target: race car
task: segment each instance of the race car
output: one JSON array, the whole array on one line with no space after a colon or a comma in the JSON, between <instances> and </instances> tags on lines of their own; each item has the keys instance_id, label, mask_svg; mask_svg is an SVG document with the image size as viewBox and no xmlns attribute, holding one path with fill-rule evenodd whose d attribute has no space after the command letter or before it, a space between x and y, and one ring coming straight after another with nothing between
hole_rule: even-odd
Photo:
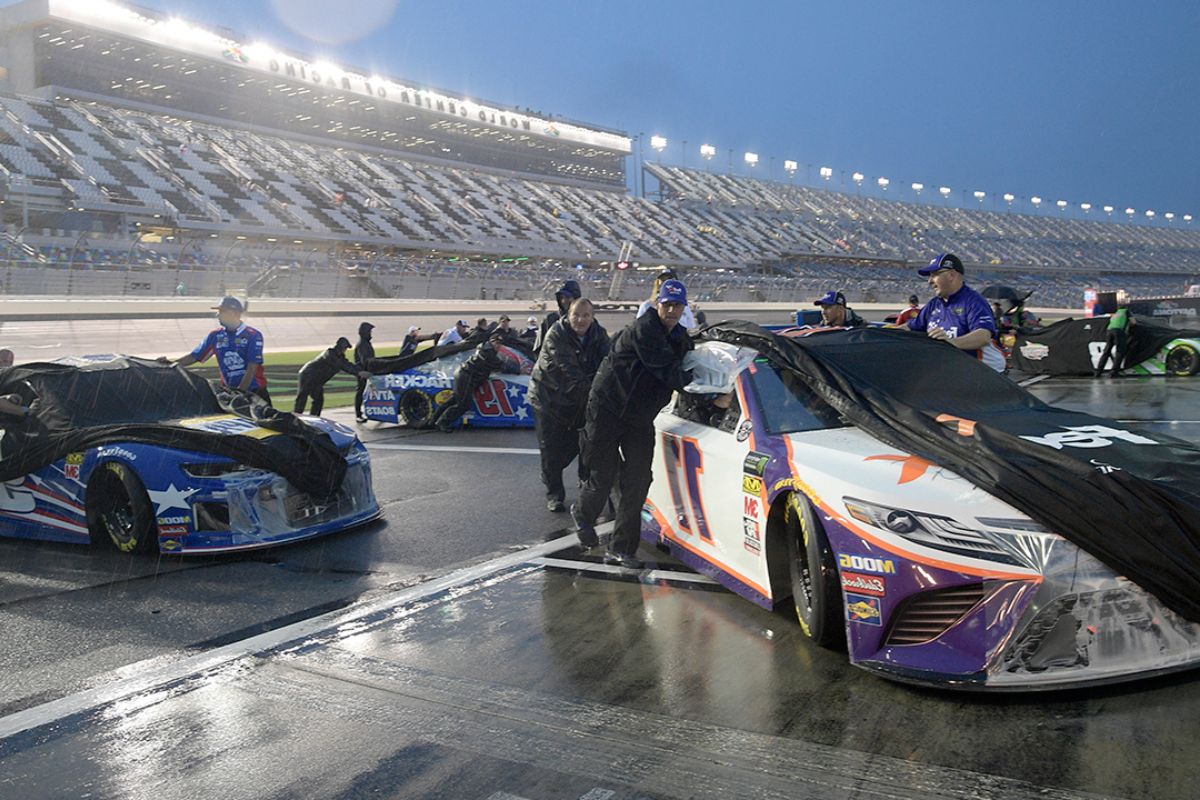
<instances>
[{"instance_id":1,"label":"race car","mask_svg":"<svg viewBox=\"0 0 1200 800\"><path fill-rule=\"evenodd\" d=\"M1013 335L1008 345L1011 366L1024 372L1057 375L1089 375L1098 365L1105 346L1108 315L1090 318L1064 320L1042 329ZM1200 368L1200 333L1168 326L1157 320L1138 318L1130 330L1125 372L1132 375L1166 375L1184 377L1195 375Z\"/></svg>"},{"instance_id":2,"label":"race car","mask_svg":"<svg viewBox=\"0 0 1200 800\"><path fill-rule=\"evenodd\" d=\"M258 404L248 416L224 410L207 382L183 370L120 356L103 355L0 370L0 393L16 388L37 412L28 419L0 419L0 536L110 546L127 553L201 554L257 549L333 533L376 519L381 514L372 489L370 456L350 428L322 418L278 414ZM315 469L308 473L298 460Z\"/></svg>"},{"instance_id":3,"label":"race car","mask_svg":"<svg viewBox=\"0 0 1200 800\"><path fill-rule=\"evenodd\" d=\"M418 428L429 426L438 410L451 400L458 368L469 358L477 340L423 352L416 359L381 359L372 365L375 375L369 379L364 396L363 413L369 420ZM511 368L506 373L494 373L474 394L474 408L464 415L462 425L473 427L533 427L533 413L527 399L533 362L531 355L516 342L496 347L498 352Z\"/></svg>"},{"instance_id":4,"label":"race car","mask_svg":"<svg viewBox=\"0 0 1200 800\"><path fill-rule=\"evenodd\" d=\"M1200 627L1107 563L1114 555L1104 550L1104 560L997 496L1008 478L990 483L881 440L892 435L851 421L857 410L845 398L881 397L879 409L901 408L887 389L912 384L904 353L916 349L913 361L940 375L937 342L893 331L793 330L781 336L759 329L751 336L716 329L705 334L727 340L699 342L694 359L732 364L726 389L735 392L728 420L716 425L708 415L692 413L697 398L684 391L657 416L653 480L642 515L642 538L767 610L792 598L803 633L820 645L847 648L851 664L891 679L934 686L979 690L1027 690L1111 682L1200 664ZM1036 458L1059 458L1054 449L1094 457L1082 469L1122 480L1117 444L1138 456L1165 442L1117 425L1069 425L1094 419L1030 402L1022 425L1033 431L1040 413L1068 428L1020 442ZM999 381L1012 387L1004 397L1023 409L1025 391L949 348L940 348L951 365L971 373L963 384L942 380L948 392ZM778 358L785 346L767 343L804 337L835 351L832 359L806 373ZM975 448L984 423L945 413L923 423L902 414L906 426L928 425ZM882 360L847 379L835 365L857 346L866 354L881 342ZM1076 497L1037 498L1058 518L1070 519L1090 497L1083 491ZM1172 441L1170 459L1200 465L1200 451ZM970 402L986 405L986 390ZM1156 567L1174 556L1158 553Z\"/></svg>"}]
</instances>

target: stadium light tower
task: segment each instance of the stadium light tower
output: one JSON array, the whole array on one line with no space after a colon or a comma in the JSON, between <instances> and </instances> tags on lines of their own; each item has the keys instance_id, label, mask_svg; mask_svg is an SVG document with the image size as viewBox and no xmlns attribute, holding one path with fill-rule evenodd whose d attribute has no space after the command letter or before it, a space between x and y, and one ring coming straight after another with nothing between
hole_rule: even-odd
<instances>
[{"instance_id":1,"label":"stadium light tower","mask_svg":"<svg viewBox=\"0 0 1200 800\"><path fill-rule=\"evenodd\" d=\"M1104 205L1103 210L1107 216L1111 217L1114 210L1114 207L1110 205Z\"/></svg>"},{"instance_id":2,"label":"stadium light tower","mask_svg":"<svg viewBox=\"0 0 1200 800\"><path fill-rule=\"evenodd\" d=\"M1193 218L1191 214L1185 214L1183 217L1183 221L1187 223L1191 223Z\"/></svg>"},{"instance_id":3,"label":"stadium light tower","mask_svg":"<svg viewBox=\"0 0 1200 800\"><path fill-rule=\"evenodd\" d=\"M1031 204L1033 205L1036 211L1040 206L1042 202L1042 198L1033 195L1030 199Z\"/></svg>"},{"instance_id":4,"label":"stadium light tower","mask_svg":"<svg viewBox=\"0 0 1200 800\"><path fill-rule=\"evenodd\" d=\"M1155 216L1155 212L1152 210L1146 210L1145 215L1148 220L1152 221Z\"/></svg>"},{"instance_id":5,"label":"stadium light tower","mask_svg":"<svg viewBox=\"0 0 1200 800\"><path fill-rule=\"evenodd\" d=\"M950 187L945 186L941 186L938 190L939 194L943 197L944 202L948 205L948 200L950 195L952 191Z\"/></svg>"},{"instance_id":6,"label":"stadium light tower","mask_svg":"<svg viewBox=\"0 0 1200 800\"><path fill-rule=\"evenodd\" d=\"M789 178L794 178L795 174L798 169L798 162L794 160L785 160L783 164L785 171L789 176Z\"/></svg>"},{"instance_id":7,"label":"stadium light tower","mask_svg":"<svg viewBox=\"0 0 1200 800\"><path fill-rule=\"evenodd\" d=\"M661 155L668 145L668 140L664 137L657 135L652 135L650 141L651 147L657 152L656 160L661 164Z\"/></svg>"},{"instance_id":8,"label":"stadium light tower","mask_svg":"<svg viewBox=\"0 0 1200 800\"><path fill-rule=\"evenodd\" d=\"M819 167L819 175L824 181L828 191L830 180L833 174L832 168L825 166Z\"/></svg>"},{"instance_id":9,"label":"stadium light tower","mask_svg":"<svg viewBox=\"0 0 1200 800\"><path fill-rule=\"evenodd\" d=\"M1016 197L1011 193L1004 193L1002 198L1006 203L1011 212L1012 204Z\"/></svg>"},{"instance_id":10,"label":"stadium light tower","mask_svg":"<svg viewBox=\"0 0 1200 800\"><path fill-rule=\"evenodd\" d=\"M1175 217L1174 212L1165 212L1164 216L1168 223L1172 221Z\"/></svg>"},{"instance_id":11,"label":"stadium light tower","mask_svg":"<svg viewBox=\"0 0 1200 800\"><path fill-rule=\"evenodd\" d=\"M890 184L889 178L884 177L879 177L877 180L877 185L880 187L881 191L885 192Z\"/></svg>"},{"instance_id":12,"label":"stadium light tower","mask_svg":"<svg viewBox=\"0 0 1200 800\"><path fill-rule=\"evenodd\" d=\"M1080 203L1080 207L1085 214L1089 214L1092 207L1091 203Z\"/></svg>"},{"instance_id":13,"label":"stadium light tower","mask_svg":"<svg viewBox=\"0 0 1200 800\"><path fill-rule=\"evenodd\" d=\"M911 184L911 188L914 193L917 202L919 202L920 195L924 188L924 184L919 182L914 182Z\"/></svg>"},{"instance_id":14,"label":"stadium light tower","mask_svg":"<svg viewBox=\"0 0 1200 800\"><path fill-rule=\"evenodd\" d=\"M744 161L747 166L752 168L757 165L759 158L758 154L749 151L744 154Z\"/></svg>"},{"instance_id":15,"label":"stadium light tower","mask_svg":"<svg viewBox=\"0 0 1200 800\"><path fill-rule=\"evenodd\" d=\"M1125 209L1125 214L1132 220L1136 212L1135 208L1129 207Z\"/></svg>"},{"instance_id":16,"label":"stadium light tower","mask_svg":"<svg viewBox=\"0 0 1200 800\"><path fill-rule=\"evenodd\" d=\"M716 148L709 144L702 144L699 151L701 156L705 163L707 169L708 169L710 160L716 155Z\"/></svg>"},{"instance_id":17,"label":"stadium light tower","mask_svg":"<svg viewBox=\"0 0 1200 800\"><path fill-rule=\"evenodd\" d=\"M865 177L861 172L853 172L852 175L852 180L856 185L856 193L860 193L861 187Z\"/></svg>"},{"instance_id":18,"label":"stadium light tower","mask_svg":"<svg viewBox=\"0 0 1200 800\"><path fill-rule=\"evenodd\" d=\"M1067 201L1061 199L1056 201L1056 204L1060 211L1064 213L1068 205Z\"/></svg>"},{"instance_id":19,"label":"stadium light tower","mask_svg":"<svg viewBox=\"0 0 1200 800\"><path fill-rule=\"evenodd\" d=\"M978 201L981 207L986 196L986 194L984 191L976 190L973 193L973 197Z\"/></svg>"}]
</instances>

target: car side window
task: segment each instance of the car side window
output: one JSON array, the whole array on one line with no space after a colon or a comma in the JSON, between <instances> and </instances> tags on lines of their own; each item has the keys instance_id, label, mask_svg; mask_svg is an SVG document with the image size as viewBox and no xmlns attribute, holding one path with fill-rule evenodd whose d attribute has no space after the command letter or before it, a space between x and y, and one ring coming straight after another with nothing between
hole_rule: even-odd
<instances>
[{"instance_id":1,"label":"car side window","mask_svg":"<svg viewBox=\"0 0 1200 800\"><path fill-rule=\"evenodd\" d=\"M780 434L844 427L848 425L834 409L814 394L800 379L790 372L780 370L764 359L759 359L748 371L764 423L769 433Z\"/></svg>"}]
</instances>

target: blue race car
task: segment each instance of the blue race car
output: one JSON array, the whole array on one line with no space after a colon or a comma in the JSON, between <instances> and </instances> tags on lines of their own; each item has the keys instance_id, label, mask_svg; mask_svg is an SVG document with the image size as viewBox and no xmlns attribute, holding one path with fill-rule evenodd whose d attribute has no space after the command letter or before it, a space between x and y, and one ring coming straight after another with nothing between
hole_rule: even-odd
<instances>
[{"instance_id":1,"label":"blue race car","mask_svg":"<svg viewBox=\"0 0 1200 800\"><path fill-rule=\"evenodd\" d=\"M379 359L372 371L377 373L369 380L364 396L363 413L370 420L419 428L427 427L441 407L446 405L453 396L455 380L459 367L470 357L475 340L459 344L431 349L409 359ZM506 365L506 372L493 374L474 393L474 408L463 416L463 425L471 427L533 427L533 413L527 399L533 360L520 343L513 342L496 347Z\"/></svg>"},{"instance_id":2,"label":"blue race car","mask_svg":"<svg viewBox=\"0 0 1200 800\"><path fill-rule=\"evenodd\" d=\"M110 544L122 552L211 553L260 548L332 533L375 519L381 513L372 491L370 457L351 429L326 419L281 414L242 395L242 407L233 406L199 377L180 369L120 356L91 357L0 370L0 393L14 391L36 412L26 419L0 418L0 536L79 543Z\"/></svg>"}]
</instances>

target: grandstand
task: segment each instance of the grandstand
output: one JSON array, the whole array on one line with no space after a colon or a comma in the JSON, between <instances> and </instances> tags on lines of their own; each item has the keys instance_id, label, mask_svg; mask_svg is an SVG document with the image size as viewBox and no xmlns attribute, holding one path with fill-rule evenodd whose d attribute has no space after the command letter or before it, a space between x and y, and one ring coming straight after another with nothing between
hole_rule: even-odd
<instances>
[{"instance_id":1,"label":"grandstand","mask_svg":"<svg viewBox=\"0 0 1200 800\"><path fill-rule=\"evenodd\" d=\"M5 291L71 291L84 274L114 273L121 291L165 293L186 282L196 293L246 286L247 291L477 294L478 287L506 297L535 296L569 270L592 283L597 293L644 294L647 273L632 270L615 284L610 271L620 255L650 270L666 264L685 269L699 296L717 299L800 299L836 284L856 300L895 301L922 287L910 266L945 248L963 255L975 283L1005 282L1036 290L1039 305L1078 306L1085 287L1123 287L1137 294L1174 293L1200 271L1200 231L902 203L797 185L653 164L644 166L659 199L632 197L625 190L631 139L620 131L479 101L397 79L329 65L109 0L27 0L0 9L0 217L4 222Z\"/></svg>"}]
</instances>

